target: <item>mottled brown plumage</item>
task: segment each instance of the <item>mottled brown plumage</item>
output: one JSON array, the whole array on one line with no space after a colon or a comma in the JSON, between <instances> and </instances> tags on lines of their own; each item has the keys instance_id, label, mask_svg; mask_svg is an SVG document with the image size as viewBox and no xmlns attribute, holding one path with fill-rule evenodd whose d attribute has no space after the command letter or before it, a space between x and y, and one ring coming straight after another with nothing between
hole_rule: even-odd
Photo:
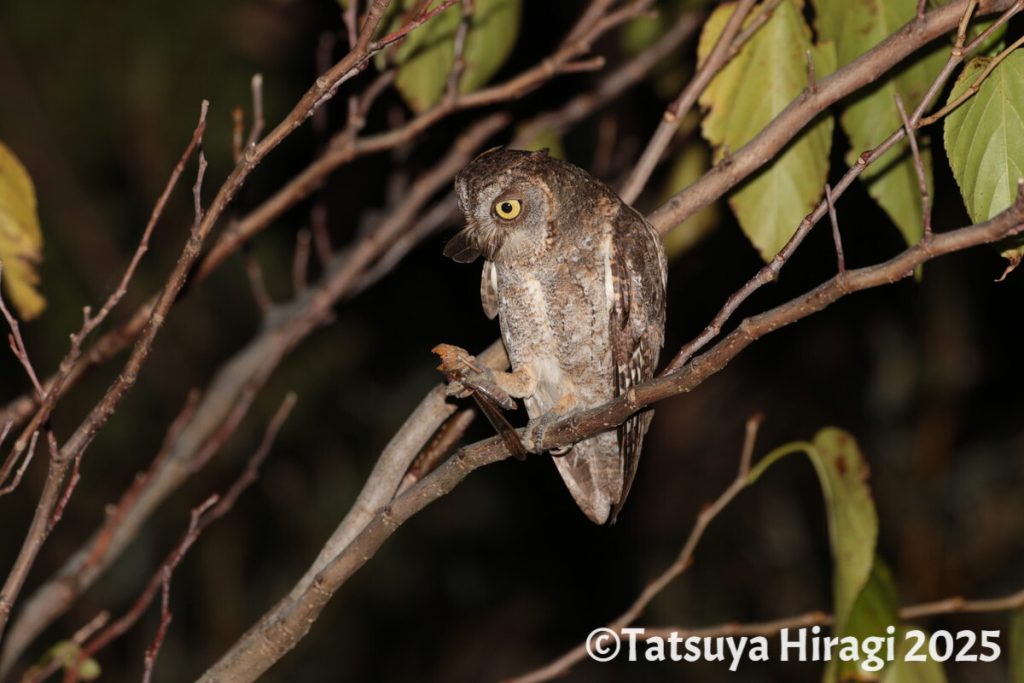
<instances>
[{"instance_id":1,"label":"mottled brown plumage","mask_svg":"<svg viewBox=\"0 0 1024 683\"><path fill-rule=\"evenodd\" d=\"M498 149L486 152L466 167L456 179L457 196L468 225L447 243L444 254L462 263L485 257L480 293L487 316L497 315L513 371L487 378L511 396L522 398L532 421L529 431L538 441L548 423L570 412L598 405L652 377L664 337L666 262L659 236L640 214L620 200L608 187L574 166L539 152ZM585 439L554 459L567 487L582 510L596 523L614 520L629 491L652 412L646 411L630 418L616 430Z\"/></svg>"}]
</instances>

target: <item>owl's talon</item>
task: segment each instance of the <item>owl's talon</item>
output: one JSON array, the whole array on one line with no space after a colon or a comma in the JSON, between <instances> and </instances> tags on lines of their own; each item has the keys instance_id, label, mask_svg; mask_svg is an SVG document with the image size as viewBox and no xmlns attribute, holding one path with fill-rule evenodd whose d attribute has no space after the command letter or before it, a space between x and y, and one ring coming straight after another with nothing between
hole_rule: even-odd
<instances>
[{"instance_id":1,"label":"owl's talon","mask_svg":"<svg viewBox=\"0 0 1024 683\"><path fill-rule=\"evenodd\" d=\"M540 454L546 450L541 447L548 428L560 419L560 415L553 415L549 413L534 419L530 420L526 427L523 440L523 445L529 453ZM572 445L550 449L546 449L548 453L556 457L561 456L571 450Z\"/></svg>"}]
</instances>

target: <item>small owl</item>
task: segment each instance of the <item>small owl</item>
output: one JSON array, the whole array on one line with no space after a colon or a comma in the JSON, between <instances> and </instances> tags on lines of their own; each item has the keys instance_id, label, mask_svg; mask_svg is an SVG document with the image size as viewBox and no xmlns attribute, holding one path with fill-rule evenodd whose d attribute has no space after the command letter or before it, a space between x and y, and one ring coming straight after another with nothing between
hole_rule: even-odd
<instances>
[{"instance_id":1,"label":"small owl","mask_svg":"<svg viewBox=\"0 0 1024 683\"><path fill-rule=\"evenodd\" d=\"M467 226L447 243L443 254L462 263L485 257L480 292L486 316L499 318L502 337L512 366L512 373L488 373L480 380L523 401L530 417L527 442L540 443L546 426L571 412L596 406L651 378L663 343L665 316L666 260L659 235L638 212L623 202L611 189L579 168L541 153L500 148L483 153L458 174L455 185ZM614 431L597 434L555 455L555 463L578 507L595 523L614 521L629 492L652 413L648 410L633 416Z\"/></svg>"}]
</instances>

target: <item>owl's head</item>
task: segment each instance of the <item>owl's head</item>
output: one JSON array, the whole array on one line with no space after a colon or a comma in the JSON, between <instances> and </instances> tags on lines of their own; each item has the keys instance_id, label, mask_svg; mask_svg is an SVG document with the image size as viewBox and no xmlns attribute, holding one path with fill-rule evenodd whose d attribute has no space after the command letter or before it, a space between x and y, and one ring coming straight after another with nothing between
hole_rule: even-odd
<instances>
[{"instance_id":1,"label":"owl's head","mask_svg":"<svg viewBox=\"0 0 1024 683\"><path fill-rule=\"evenodd\" d=\"M480 256L495 262L508 262L516 259L536 257L544 250L553 222L555 207L559 206L560 181L559 176L576 171L574 167L549 156L545 150L536 152L496 148L480 155L457 175L455 185L459 204L468 225L447 243L443 254L459 262L468 263Z\"/></svg>"}]
</instances>

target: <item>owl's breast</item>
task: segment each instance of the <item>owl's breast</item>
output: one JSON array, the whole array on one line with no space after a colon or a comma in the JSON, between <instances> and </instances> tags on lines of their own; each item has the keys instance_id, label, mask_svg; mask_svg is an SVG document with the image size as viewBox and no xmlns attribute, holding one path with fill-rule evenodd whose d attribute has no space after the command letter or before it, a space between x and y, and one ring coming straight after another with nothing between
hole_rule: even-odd
<instances>
[{"instance_id":1,"label":"owl's breast","mask_svg":"<svg viewBox=\"0 0 1024 683\"><path fill-rule=\"evenodd\" d=\"M537 373L540 393L551 395L549 406L565 393L572 393L579 406L594 405L610 398L614 391L604 269L566 259L552 267L524 270L498 266L498 311L503 339L514 369L530 364Z\"/></svg>"}]
</instances>

